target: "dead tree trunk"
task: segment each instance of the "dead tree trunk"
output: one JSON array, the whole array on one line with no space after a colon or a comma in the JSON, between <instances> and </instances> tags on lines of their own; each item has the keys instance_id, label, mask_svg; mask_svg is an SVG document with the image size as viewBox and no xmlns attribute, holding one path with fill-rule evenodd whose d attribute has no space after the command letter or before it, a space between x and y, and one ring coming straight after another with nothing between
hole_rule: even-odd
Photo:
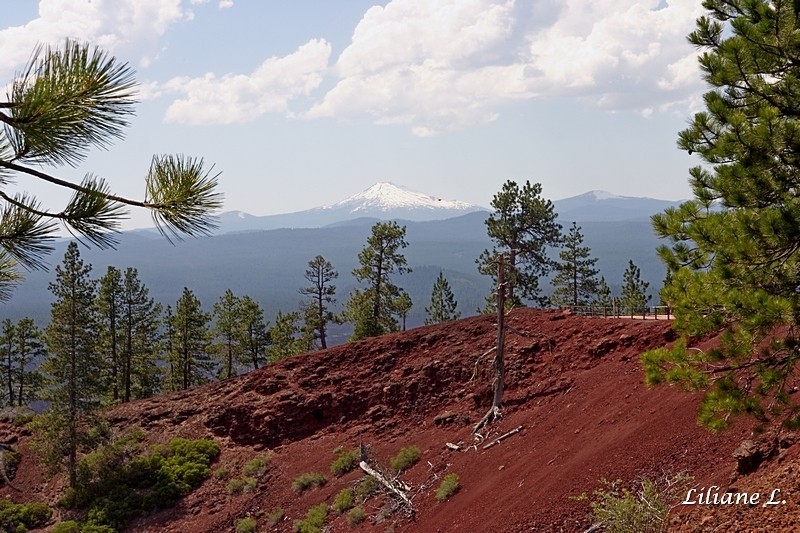
<instances>
[{"instance_id":1,"label":"dead tree trunk","mask_svg":"<svg viewBox=\"0 0 800 533\"><path fill-rule=\"evenodd\" d=\"M495 376L493 384L493 400L491 408L477 424L473 427L473 433L479 431L484 425L497 419L500 415L504 391L504 353L505 329L505 311L506 289L504 255L500 254L498 257L498 271L496 296L497 312L497 342L494 362Z\"/></svg>"}]
</instances>

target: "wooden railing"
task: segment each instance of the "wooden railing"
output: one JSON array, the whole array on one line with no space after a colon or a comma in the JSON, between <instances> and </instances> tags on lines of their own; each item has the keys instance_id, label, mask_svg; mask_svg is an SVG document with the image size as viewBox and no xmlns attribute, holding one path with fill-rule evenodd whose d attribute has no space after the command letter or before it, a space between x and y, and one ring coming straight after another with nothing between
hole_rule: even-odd
<instances>
[{"instance_id":1,"label":"wooden railing","mask_svg":"<svg viewBox=\"0 0 800 533\"><path fill-rule=\"evenodd\" d=\"M603 306L590 305L586 306L571 306L567 308L572 312L577 315L585 316L627 318L654 319L673 319L670 306L659 306L643 307L633 310L629 309L625 309L619 306Z\"/></svg>"}]
</instances>

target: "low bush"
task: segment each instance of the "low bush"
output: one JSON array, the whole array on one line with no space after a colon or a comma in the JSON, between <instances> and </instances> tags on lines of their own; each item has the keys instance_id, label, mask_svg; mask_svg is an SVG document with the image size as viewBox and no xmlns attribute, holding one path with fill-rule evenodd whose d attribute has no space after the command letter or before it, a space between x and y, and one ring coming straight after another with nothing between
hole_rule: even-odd
<instances>
[{"instance_id":1,"label":"low bush","mask_svg":"<svg viewBox=\"0 0 800 533\"><path fill-rule=\"evenodd\" d=\"M243 491L245 484L244 480L240 478L232 478L227 482L226 486L226 490L228 494L233 495L238 495Z\"/></svg>"},{"instance_id":2,"label":"low bush","mask_svg":"<svg viewBox=\"0 0 800 533\"><path fill-rule=\"evenodd\" d=\"M320 487L326 484L327 480L323 474L319 472L303 473L293 480L292 487L295 492L300 493L312 487Z\"/></svg>"},{"instance_id":3,"label":"low bush","mask_svg":"<svg viewBox=\"0 0 800 533\"><path fill-rule=\"evenodd\" d=\"M460 487L458 474L452 473L448 473L443 479L435 494L436 500L442 502L448 499L458 491Z\"/></svg>"},{"instance_id":4,"label":"low bush","mask_svg":"<svg viewBox=\"0 0 800 533\"><path fill-rule=\"evenodd\" d=\"M178 438L173 439L166 445L156 445L142 451L143 432L134 432L83 456L77 466L77 484L75 489L67 489L61 499L61 504L68 508L86 509L86 521L79 525L81 533L102 533L123 530L132 519L159 508L171 507L180 499L202 483L210 474L210 464L219 453L219 446L213 441L205 439L193 440Z\"/></svg>"},{"instance_id":5,"label":"low bush","mask_svg":"<svg viewBox=\"0 0 800 533\"><path fill-rule=\"evenodd\" d=\"M323 529L328 510L328 506L324 503L321 503L309 509L304 519L295 521L293 525L293 528L296 533L321 533Z\"/></svg>"},{"instance_id":6,"label":"low bush","mask_svg":"<svg viewBox=\"0 0 800 533\"><path fill-rule=\"evenodd\" d=\"M351 509L346 515L346 519L349 525L354 526L364 521L366 517L365 511L362 506L358 506Z\"/></svg>"},{"instance_id":7,"label":"low bush","mask_svg":"<svg viewBox=\"0 0 800 533\"><path fill-rule=\"evenodd\" d=\"M338 492L334 499L335 500L331 506L337 513L342 514L353 507L354 493L353 489L349 488L345 488Z\"/></svg>"},{"instance_id":8,"label":"low bush","mask_svg":"<svg viewBox=\"0 0 800 533\"><path fill-rule=\"evenodd\" d=\"M354 449L347 451L338 448L335 452L337 456L335 460L331 463L330 468L331 471L337 478L353 470L358 463L360 456L360 449Z\"/></svg>"},{"instance_id":9,"label":"low bush","mask_svg":"<svg viewBox=\"0 0 800 533\"><path fill-rule=\"evenodd\" d=\"M398 474L410 468L420 460L421 453L418 447L414 446L401 448L397 455L390 460L390 468Z\"/></svg>"},{"instance_id":10,"label":"low bush","mask_svg":"<svg viewBox=\"0 0 800 533\"><path fill-rule=\"evenodd\" d=\"M367 499L381 489L381 484L377 479L370 475L365 475L355 487L355 494L363 500Z\"/></svg>"},{"instance_id":11,"label":"low bush","mask_svg":"<svg viewBox=\"0 0 800 533\"><path fill-rule=\"evenodd\" d=\"M48 522L52 514L51 509L43 503L38 502L20 503L15 503L5 498L0 499L0 531L5 531L17 533L24 533L30 529L39 528Z\"/></svg>"},{"instance_id":12,"label":"low bush","mask_svg":"<svg viewBox=\"0 0 800 533\"><path fill-rule=\"evenodd\" d=\"M229 473L228 469L224 466L221 466L214 470L213 474L215 478L219 479L223 479L228 477Z\"/></svg>"},{"instance_id":13,"label":"low bush","mask_svg":"<svg viewBox=\"0 0 800 533\"><path fill-rule=\"evenodd\" d=\"M53 528L52 533L81 533L81 525L75 521L70 520L66 521L60 522Z\"/></svg>"},{"instance_id":14,"label":"low bush","mask_svg":"<svg viewBox=\"0 0 800 533\"><path fill-rule=\"evenodd\" d=\"M603 530L612 533L652 533L664 531L671 502L677 499L691 478L683 473L674 477L657 482L650 479L644 479L632 485L632 489L625 486L621 480L609 481L601 478L601 488L594 491L590 504L595 520L603 524ZM584 499L589 499L584 495Z\"/></svg>"},{"instance_id":15,"label":"low bush","mask_svg":"<svg viewBox=\"0 0 800 533\"><path fill-rule=\"evenodd\" d=\"M259 455L248 461L243 465L242 472L245 477L259 477L265 473L271 461L271 457L267 455Z\"/></svg>"},{"instance_id":16,"label":"low bush","mask_svg":"<svg viewBox=\"0 0 800 533\"><path fill-rule=\"evenodd\" d=\"M257 522L255 518L247 517L242 519L237 523L236 528L236 533L255 533L257 528Z\"/></svg>"},{"instance_id":17,"label":"low bush","mask_svg":"<svg viewBox=\"0 0 800 533\"><path fill-rule=\"evenodd\" d=\"M280 507L276 507L269 512L266 516L269 526L274 526L281 522L285 515L284 510Z\"/></svg>"}]
</instances>

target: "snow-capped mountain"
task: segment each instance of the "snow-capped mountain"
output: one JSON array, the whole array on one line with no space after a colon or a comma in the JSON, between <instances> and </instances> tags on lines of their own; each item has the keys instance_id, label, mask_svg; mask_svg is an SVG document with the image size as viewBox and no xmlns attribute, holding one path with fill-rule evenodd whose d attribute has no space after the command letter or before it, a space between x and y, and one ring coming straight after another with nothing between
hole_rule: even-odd
<instances>
[{"instance_id":1,"label":"snow-capped mountain","mask_svg":"<svg viewBox=\"0 0 800 533\"><path fill-rule=\"evenodd\" d=\"M441 199L418 192L412 191L404 187L396 185L390 182L379 182L364 191L358 193L344 200L322 208L327 210L346 209L350 214L360 216L369 216L379 213L384 213L402 210L429 212L452 212L454 216L482 209L477 206L462 201ZM433 219L438 219L443 217L437 216Z\"/></svg>"},{"instance_id":2,"label":"snow-capped mountain","mask_svg":"<svg viewBox=\"0 0 800 533\"><path fill-rule=\"evenodd\" d=\"M280 228L316 228L334 224L347 223L355 219L370 218L385 220L431 221L447 219L477 211L485 211L485 208L460 201L443 199L424 194L387 182L379 182L365 190L333 204L292 213L278 215L256 216L239 211L233 211L222 213L219 218L220 225L218 233L275 229Z\"/></svg>"}]
</instances>

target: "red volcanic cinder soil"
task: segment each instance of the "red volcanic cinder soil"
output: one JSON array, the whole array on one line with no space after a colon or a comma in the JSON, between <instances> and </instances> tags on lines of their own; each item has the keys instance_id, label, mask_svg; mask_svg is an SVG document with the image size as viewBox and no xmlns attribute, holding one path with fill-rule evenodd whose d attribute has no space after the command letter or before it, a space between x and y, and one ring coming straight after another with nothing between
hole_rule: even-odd
<instances>
[{"instance_id":1,"label":"red volcanic cinder soil","mask_svg":"<svg viewBox=\"0 0 800 533\"><path fill-rule=\"evenodd\" d=\"M332 503L337 492L354 484L363 474L357 469L337 479L329 470L336 448L362 448L375 464L385 466L402 447L415 446L421 450L420 461L400 477L409 485L415 513L385 516L386 497L369 500L364 506L368 519L354 527L331 509L326 522L327 531L469 532L586 531L593 523L588 503L575 498L599 488L599 480L654 478L684 472L692 475L696 486L770 485L764 467L752 475L733 479L736 463L731 454L743 439L751 438L750 423L741 423L718 436L698 427L695 421L699 397L670 387L646 388L638 359L643 350L667 344L676 338L669 322L577 317L562 312L519 309L509 313L506 346L506 393L502 419L484 430L479 443L471 433L472 425L484 415L491 401L492 359L495 333L493 316L481 316L358 342L291 358L248 374L177 393L115 407L104 414L116 429L142 428L150 442L165 442L174 436L214 438L223 450L212 469L224 468L234 472L255 455L271 453L271 464L254 491L228 495L225 479L213 475L175 507L137 520L129 530L147 532L234 531L239 520L250 515L258 521L258 531L288 531L315 503ZM679 530L752 531L747 519L760 521L781 516L763 531L790 530L798 505L791 500L779 510L748 511L695 506L676 509L672 527ZM59 480L45 482L30 453L25 453L16 479L23 493L2 492L17 500L58 499ZM453 471L460 477L460 492L439 504L433 495L441 477ZM296 494L291 483L300 474L318 471L328 476L327 485ZM768 472L797 472L796 447L788 443ZM281 506L286 518L269 527L267 513ZM484 445L518 426L522 430L485 450Z\"/></svg>"}]
</instances>

